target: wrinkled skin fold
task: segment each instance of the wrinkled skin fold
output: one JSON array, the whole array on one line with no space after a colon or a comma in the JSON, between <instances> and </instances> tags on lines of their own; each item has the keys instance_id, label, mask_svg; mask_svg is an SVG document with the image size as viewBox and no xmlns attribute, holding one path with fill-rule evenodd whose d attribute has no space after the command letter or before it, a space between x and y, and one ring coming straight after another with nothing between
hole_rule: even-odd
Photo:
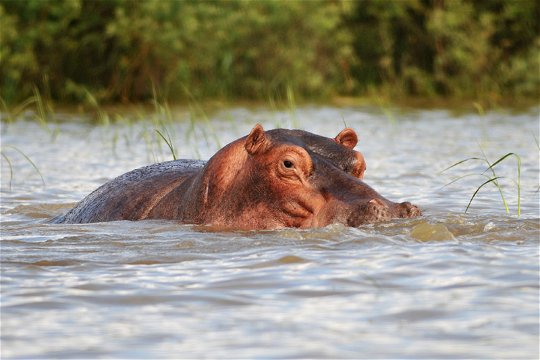
<instances>
[{"instance_id":1,"label":"wrinkled skin fold","mask_svg":"<svg viewBox=\"0 0 540 360\"><path fill-rule=\"evenodd\" d=\"M352 129L344 129L333 139L298 130L277 129L266 131L257 124L248 135L229 144L216 153L209 161L179 160L156 164L131 171L114 179L95 190L66 214L51 220L57 223L85 223L121 220L170 219L191 224L211 225L219 228L236 229L274 229L288 227L306 228L326 226L335 222L355 227L365 224L385 221L395 218L408 218L422 215L417 207L407 202L395 203L383 197L363 181L366 163L362 154L354 149L358 142L358 137Z\"/></svg>"}]
</instances>

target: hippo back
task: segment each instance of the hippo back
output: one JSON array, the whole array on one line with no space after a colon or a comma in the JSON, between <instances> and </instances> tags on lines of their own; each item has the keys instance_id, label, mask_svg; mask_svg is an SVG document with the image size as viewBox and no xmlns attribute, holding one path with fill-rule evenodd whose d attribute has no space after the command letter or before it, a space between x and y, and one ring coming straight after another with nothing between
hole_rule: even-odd
<instances>
[{"instance_id":1,"label":"hippo back","mask_svg":"<svg viewBox=\"0 0 540 360\"><path fill-rule=\"evenodd\" d=\"M53 219L52 223L84 223L120 220L143 220L156 204L165 196L181 184L192 175L199 172L205 165L207 161L189 160L175 160L166 162L154 164L133 170L118 177L104 184L86 197L67 213Z\"/></svg>"}]
</instances>

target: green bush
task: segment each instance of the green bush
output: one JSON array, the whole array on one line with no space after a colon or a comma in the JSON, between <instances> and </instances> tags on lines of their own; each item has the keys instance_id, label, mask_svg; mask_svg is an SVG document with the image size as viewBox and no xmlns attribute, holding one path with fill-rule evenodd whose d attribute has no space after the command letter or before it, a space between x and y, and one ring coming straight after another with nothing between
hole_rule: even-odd
<instances>
[{"instance_id":1,"label":"green bush","mask_svg":"<svg viewBox=\"0 0 540 360\"><path fill-rule=\"evenodd\" d=\"M64 102L81 102L91 96L99 101L139 101L154 97L176 101L190 98L269 99L284 98L289 94L309 98L318 98L336 95L362 95L374 92L398 96L487 97L491 98L534 97L539 96L540 6L535 0L474 2L458 0L346 1L193 1L154 0L136 1L112 0L0 0L0 97L9 104L31 97L36 86L44 97Z\"/></svg>"},{"instance_id":2,"label":"green bush","mask_svg":"<svg viewBox=\"0 0 540 360\"><path fill-rule=\"evenodd\" d=\"M540 13L539 2L532 0L509 1L503 0L478 1L454 0L421 1L411 0L384 2L373 0L366 0L356 3L355 11L346 18L346 22L355 35L353 44L358 61L353 70L353 77L361 81L357 86L358 90L384 87L394 94L424 96L483 97L498 98L512 96L522 96L538 98L540 85L539 69L540 37L539 25Z\"/></svg>"}]
</instances>

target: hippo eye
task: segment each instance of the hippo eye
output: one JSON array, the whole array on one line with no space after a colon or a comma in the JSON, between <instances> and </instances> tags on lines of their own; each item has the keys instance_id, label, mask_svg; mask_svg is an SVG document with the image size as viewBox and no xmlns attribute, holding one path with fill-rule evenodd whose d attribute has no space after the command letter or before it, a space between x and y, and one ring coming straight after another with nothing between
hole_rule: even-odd
<instances>
[{"instance_id":1,"label":"hippo eye","mask_svg":"<svg viewBox=\"0 0 540 360\"><path fill-rule=\"evenodd\" d=\"M293 163L290 161L289 160L285 160L283 163L283 165L287 168L291 168L293 167Z\"/></svg>"}]
</instances>

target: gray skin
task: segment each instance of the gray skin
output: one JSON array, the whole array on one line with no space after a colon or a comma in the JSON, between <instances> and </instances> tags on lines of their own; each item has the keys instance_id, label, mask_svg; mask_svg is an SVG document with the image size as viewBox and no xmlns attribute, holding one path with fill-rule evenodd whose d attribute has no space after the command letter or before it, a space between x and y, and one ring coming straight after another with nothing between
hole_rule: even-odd
<instances>
[{"instance_id":1,"label":"gray skin","mask_svg":"<svg viewBox=\"0 0 540 360\"><path fill-rule=\"evenodd\" d=\"M320 136L303 131L278 129L266 131L258 124L249 135L233 142L216 153L209 161L179 160L155 164L134 170L118 177L100 187L85 198L66 214L51 220L56 223L85 223L121 220L170 219L191 224L211 225L218 229L272 229L288 227L309 228L338 223L356 227L364 224L385 221L395 218L407 218L421 215L420 209L408 202L395 203L383 197L361 180L366 168L363 156L353 149L359 140L352 129L345 129L333 139Z\"/></svg>"}]
</instances>

